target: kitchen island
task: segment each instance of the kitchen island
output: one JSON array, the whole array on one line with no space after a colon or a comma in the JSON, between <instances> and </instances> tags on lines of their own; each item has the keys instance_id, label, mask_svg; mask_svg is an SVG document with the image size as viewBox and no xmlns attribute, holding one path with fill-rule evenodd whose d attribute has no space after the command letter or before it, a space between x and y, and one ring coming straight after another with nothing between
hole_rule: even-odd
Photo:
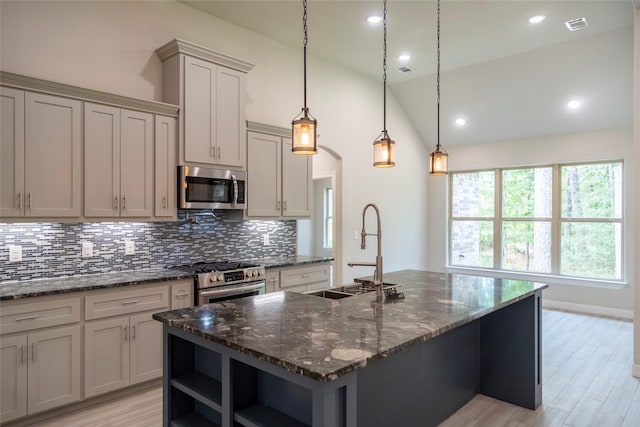
<instances>
[{"instance_id":1,"label":"kitchen island","mask_svg":"<svg viewBox=\"0 0 640 427\"><path fill-rule=\"evenodd\" d=\"M541 292L547 286L539 283L465 275L405 270L385 274L385 282L397 284L405 299L377 299L374 293L334 300L290 292L281 292L156 314L154 318L164 323L164 425L325 426L435 426L479 393L535 410L541 402L540 341L540 320Z\"/></svg>"}]
</instances>

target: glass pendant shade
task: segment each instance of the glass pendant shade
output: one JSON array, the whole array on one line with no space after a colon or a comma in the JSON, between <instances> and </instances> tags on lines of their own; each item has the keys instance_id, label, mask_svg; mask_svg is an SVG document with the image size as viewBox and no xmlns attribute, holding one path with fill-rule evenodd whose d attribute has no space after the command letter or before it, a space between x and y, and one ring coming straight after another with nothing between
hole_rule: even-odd
<instances>
[{"instance_id":1,"label":"glass pendant shade","mask_svg":"<svg viewBox=\"0 0 640 427\"><path fill-rule=\"evenodd\" d=\"M382 168L387 167L395 167L395 142L388 137L385 132L381 137L374 142L374 162L373 166Z\"/></svg>"},{"instance_id":2,"label":"glass pendant shade","mask_svg":"<svg viewBox=\"0 0 640 427\"><path fill-rule=\"evenodd\" d=\"M445 151L441 151L440 147L437 147L435 151L430 154L430 167L429 171L430 175L442 176L447 174L448 166L448 153Z\"/></svg>"},{"instance_id":3,"label":"glass pendant shade","mask_svg":"<svg viewBox=\"0 0 640 427\"><path fill-rule=\"evenodd\" d=\"M306 111L303 108L304 116L293 120L292 123L292 152L296 154L317 154L317 121L308 115Z\"/></svg>"}]
</instances>

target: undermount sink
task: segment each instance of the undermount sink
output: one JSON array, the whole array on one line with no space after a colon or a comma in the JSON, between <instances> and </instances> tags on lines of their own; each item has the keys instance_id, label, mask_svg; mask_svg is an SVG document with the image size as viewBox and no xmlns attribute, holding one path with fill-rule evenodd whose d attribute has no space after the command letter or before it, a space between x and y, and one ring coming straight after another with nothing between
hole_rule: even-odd
<instances>
[{"instance_id":1,"label":"undermount sink","mask_svg":"<svg viewBox=\"0 0 640 427\"><path fill-rule=\"evenodd\" d=\"M316 291L307 293L307 295L319 296L319 297L331 299L339 299L348 297L354 295L359 295L376 291L376 289L372 282L365 283L356 283L334 288ZM382 289L385 291L393 289L397 286L396 285L384 284Z\"/></svg>"},{"instance_id":2,"label":"undermount sink","mask_svg":"<svg viewBox=\"0 0 640 427\"><path fill-rule=\"evenodd\" d=\"M323 298L332 299L340 299L348 297L352 296L351 295L346 293L333 291L334 290L319 290L321 291L310 292L312 293L307 293L307 295L318 296Z\"/></svg>"}]
</instances>

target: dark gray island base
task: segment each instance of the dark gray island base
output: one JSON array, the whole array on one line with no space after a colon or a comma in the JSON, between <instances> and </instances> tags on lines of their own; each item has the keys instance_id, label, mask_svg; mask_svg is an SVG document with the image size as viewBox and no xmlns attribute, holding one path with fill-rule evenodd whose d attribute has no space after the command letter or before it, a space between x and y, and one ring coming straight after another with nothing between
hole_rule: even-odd
<instances>
[{"instance_id":1,"label":"dark gray island base","mask_svg":"<svg viewBox=\"0 0 640 427\"><path fill-rule=\"evenodd\" d=\"M540 339L541 291L548 286L538 283L465 275L406 270L385 274L385 282L397 284L406 297L400 300L377 300L374 293L334 300L290 292L280 292L157 314L153 316L164 323L164 426L312 426L316 427L435 426L479 393L532 409L541 404Z\"/></svg>"}]
</instances>

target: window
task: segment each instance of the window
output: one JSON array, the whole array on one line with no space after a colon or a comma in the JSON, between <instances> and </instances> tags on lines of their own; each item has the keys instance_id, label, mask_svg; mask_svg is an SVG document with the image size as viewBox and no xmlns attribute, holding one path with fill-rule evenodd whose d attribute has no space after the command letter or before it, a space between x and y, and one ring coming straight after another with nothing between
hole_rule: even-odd
<instances>
[{"instance_id":1,"label":"window","mask_svg":"<svg viewBox=\"0 0 640 427\"><path fill-rule=\"evenodd\" d=\"M332 188L324 188L324 221L323 244L325 248L333 248L333 219L332 215L333 211L332 200L333 195Z\"/></svg>"},{"instance_id":2,"label":"window","mask_svg":"<svg viewBox=\"0 0 640 427\"><path fill-rule=\"evenodd\" d=\"M622 162L573 164L454 173L450 173L450 246L449 265L564 276L610 280L622 280L623 223L622 218Z\"/></svg>"}]
</instances>

